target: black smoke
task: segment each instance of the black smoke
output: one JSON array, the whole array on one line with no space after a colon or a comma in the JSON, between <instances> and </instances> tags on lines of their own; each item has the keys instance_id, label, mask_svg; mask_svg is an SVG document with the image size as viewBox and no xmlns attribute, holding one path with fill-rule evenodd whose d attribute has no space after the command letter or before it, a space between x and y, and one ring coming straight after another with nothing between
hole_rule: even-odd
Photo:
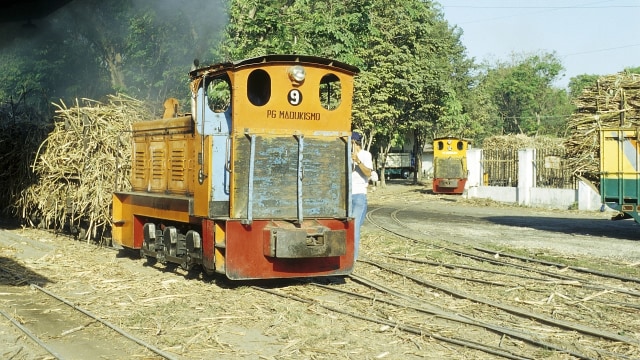
<instances>
[{"instance_id":1,"label":"black smoke","mask_svg":"<svg viewBox=\"0 0 640 360\"><path fill-rule=\"evenodd\" d=\"M34 106L48 107L49 102L63 100L70 103L79 98L100 99L109 94L123 92L140 99L160 103L167 97L185 97L188 90L186 83L187 74L194 59L198 58L203 63L217 62L216 49L223 37L223 32L228 22L227 0L191 0L183 1L161 0L72 0L50 14L38 18L0 23L0 102L12 101L28 93Z\"/></svg>"}]
</instances>

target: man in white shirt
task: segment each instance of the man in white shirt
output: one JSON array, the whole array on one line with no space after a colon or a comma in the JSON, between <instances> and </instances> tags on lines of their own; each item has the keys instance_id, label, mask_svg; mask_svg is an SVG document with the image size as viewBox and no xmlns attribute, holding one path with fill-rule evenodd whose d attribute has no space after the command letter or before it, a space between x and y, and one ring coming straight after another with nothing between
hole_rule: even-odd
<instances>
[{"instance_id":1,"label":"man in white shirt","mask_svg":"<svg viewBox=\"0 0 640 360\"><path fill-rule=\"evenodd\" d=\"M362 148L362 134L353 130L351 139L352 143L352 161L353 165L352 172L352 182L351 186L352 190L352 213L355 220L354 239L354 262L358 258L360 238L360 228L364 221L367 210L367 189L371 172L373 168L372 156L370 152Z\"/></svg>"}]
</instances>

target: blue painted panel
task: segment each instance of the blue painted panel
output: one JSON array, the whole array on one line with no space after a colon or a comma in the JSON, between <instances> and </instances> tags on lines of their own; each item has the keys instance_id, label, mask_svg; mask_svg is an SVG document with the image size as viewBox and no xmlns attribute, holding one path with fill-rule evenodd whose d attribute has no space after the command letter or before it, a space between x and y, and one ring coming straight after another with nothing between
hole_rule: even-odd
<instances>
[{"instance_id":1,"label":"blue painted panel","mask_svg":"<svg viewBox=\"0 0 640 360\"><path fill-rule=\"evenodd\" d=\"M204 159L211 162L212 173L210 174L211 180L212 201L229 201L229 172L227 171L230 148L228 145L230 130L232 125L231 110L230 106L225 112L214 112L207 105L207 100L204 96L204 89L200 88L197 95L196 108L196 129L200 134L207 135L212 137L212 147L210 152L211 156Z\"/></svg>"}]
</instances>

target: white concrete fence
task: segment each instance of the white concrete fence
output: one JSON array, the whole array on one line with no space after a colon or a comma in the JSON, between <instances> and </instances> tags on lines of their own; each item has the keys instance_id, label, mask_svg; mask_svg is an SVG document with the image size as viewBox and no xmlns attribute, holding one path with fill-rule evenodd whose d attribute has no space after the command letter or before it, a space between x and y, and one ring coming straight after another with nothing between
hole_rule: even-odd
<instances>
[{"instance_id":1,"label":"white concrete fence","mask_svg":"<svg viewBox=\"0 0 640 360\"><path fill-rule=\"evenodd\" d=\"M560 189L536 187L535 149L523 149L518 151L518 187L484 186L483 181L482 149L471 149L467 152L468 178L464 195L468 198L479 198L490 199L501 202L514 203L524 206L553 208L560 209L576 208L580 210L599 210L601 206L601 200L599 192L592 184L585 180L579 180L578 189Z\"/></svg>"}]
</instances>

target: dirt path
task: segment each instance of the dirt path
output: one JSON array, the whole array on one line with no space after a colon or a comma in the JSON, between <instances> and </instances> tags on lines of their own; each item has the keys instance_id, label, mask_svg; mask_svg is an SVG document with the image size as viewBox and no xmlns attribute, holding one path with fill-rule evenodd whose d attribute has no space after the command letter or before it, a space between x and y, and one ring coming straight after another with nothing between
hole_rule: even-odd
<instances>
[{"instance_id":1,"label":"dirt path","mask_svg":"<svg viewBox=\"0 0 640 360\"><path fill-rule=\"evenodd\" d=\"M467 199L461 196L434 196L421 187L408 185L392 185L387 188L374 191L370 201L370 209L379 206L395 206L402 210L402 216L422 230L425 235L438 239L445 239L470 245L479 244L490 244L544 251L548 250L569 256L581 254L587 256L606 257L635 262L640 261L640 226L631 220L612 221L611 217L616 213L611 210L603 212L595 211L561 210L524 207L481 199Z\"/></svg>"}]
</instances>

